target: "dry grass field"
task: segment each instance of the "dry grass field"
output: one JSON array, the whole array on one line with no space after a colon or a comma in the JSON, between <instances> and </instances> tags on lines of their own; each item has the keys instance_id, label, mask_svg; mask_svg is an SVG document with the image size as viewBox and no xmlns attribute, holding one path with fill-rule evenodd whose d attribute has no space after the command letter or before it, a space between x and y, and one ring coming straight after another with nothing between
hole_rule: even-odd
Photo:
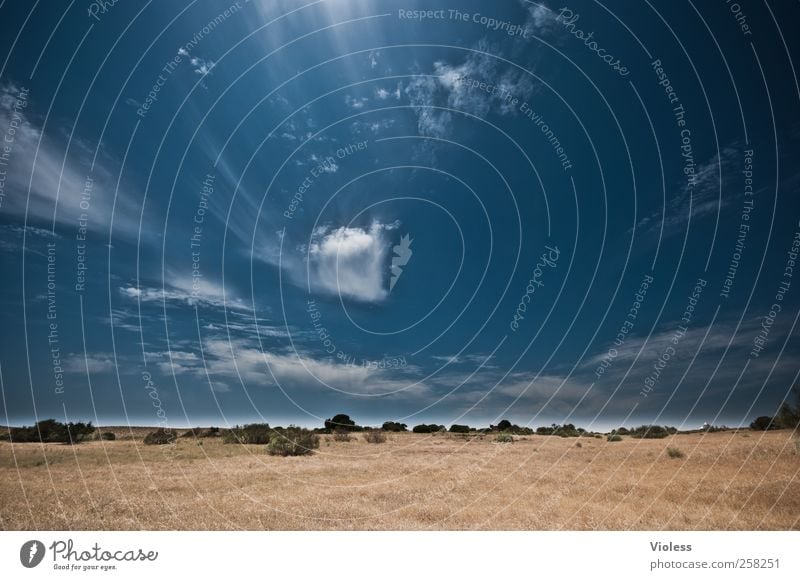
<instances>
[{"instance_id":1,"label":"dry grass field","mask_svg":"<svg viewBox=\"0 0 800 580\"><path fill-rule=\"evenodd\" d=\"M800 454L788 432L737 432L682 434L659 440L572 438L539 436L517 437L515 443L496 443L494 436L464 438L448 434L391 434L386 444L370 445L359 436L347 443L324 436L316 453L305 457L271 457L260 446L225 445L218 439L181 438L174 446L145 446L136 438L107 442L93 441L75 446L0 442L0 528L9 529L205 530L209 529L358 530L486 529L541 530L643 529L784 530L800 528ZM667 448L677 448L684 457L670 457Z\"/></svg>"}]
</instances>

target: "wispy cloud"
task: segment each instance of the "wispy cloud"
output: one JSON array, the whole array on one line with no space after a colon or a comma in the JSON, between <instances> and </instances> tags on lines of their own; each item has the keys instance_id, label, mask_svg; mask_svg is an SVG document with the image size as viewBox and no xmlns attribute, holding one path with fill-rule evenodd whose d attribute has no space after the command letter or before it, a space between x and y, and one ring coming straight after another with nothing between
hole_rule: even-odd
<instances>
[{"instance_id":1,"label":"wispy cloud","mask_svg":"<svg viewBox=\"0 0 800 580\"><path fill-rule=\"evenodd\" d=\"M522 101L530 97L536 89L532 78L524 71L506 65L492 56L497 51L487 43L481 42L471 54L460 64L451 64L440 60L433 64L433 76L416 76L409 82L404 91L417 115L419 132L425 136L443 137L450 132L453 116L450 111L433 108L438 107L458 110L483 118L491 112L500 115L516 114L517 110L502 94L510 94ZM462 81L468 79L486 83L499 89L493 93L483 90Z\"/></svg>"},{"instance_id":2,"label":"wispy cloud","mask_svg":"<svg viewBox=\"0 0 800 580\"><path fill-rule=\"evenodd\" d=\"M124 184L118 192L116 170L120 165L101 151L93 168L94 148L74 135L68 152L60 129L44 134L33 113L31 102L26 98L24 107L15 106L21 94L19 88L10 82L0 86L0 126L7 127L13 122L16 127L13 143L7 145L11 148L3 211L20 218L26 217L44 228L54 223L77 228L81 217L86 216L86 227L92 232L107 232L112 221L114 234L135 237L139 232L140 203Z\"/></svg>"}]
</instances>

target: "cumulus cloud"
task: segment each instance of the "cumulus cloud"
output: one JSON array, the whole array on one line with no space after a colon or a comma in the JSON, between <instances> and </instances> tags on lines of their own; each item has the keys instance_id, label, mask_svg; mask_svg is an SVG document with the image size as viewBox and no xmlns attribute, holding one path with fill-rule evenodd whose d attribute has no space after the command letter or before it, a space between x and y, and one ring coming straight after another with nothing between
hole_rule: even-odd
<instances>
[{"instance_id":1,"label":"cumulus cloud","mask_svg":"<svg viewBox=\"0 0 800 580\"><path fill-rule=\"evenodd\" d=\"M385 282L387 275L387 254L391 244L385 234L387 230L396 228L396 224L384 224L375 221L368 228L343 226L335 229L323 226L316 231L308 248L308 267L312 282L317 290L358 300L372 302L383 300L388 294Z\"/></svg>"}]
</instances>

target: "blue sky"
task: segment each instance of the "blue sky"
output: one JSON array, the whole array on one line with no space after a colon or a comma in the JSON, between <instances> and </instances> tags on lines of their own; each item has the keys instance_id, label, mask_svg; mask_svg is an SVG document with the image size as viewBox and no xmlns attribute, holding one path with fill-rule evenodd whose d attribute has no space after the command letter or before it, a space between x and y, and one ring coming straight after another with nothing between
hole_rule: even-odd
<instances>
[{"instance_id":1,"label":"blue sky","mask_svg":"<svg viewBox=\"0 0 800 580\"><path fill-rule=\"evenodd\" d=\"M747 8L746 30L724 3L702 6L686 2L616 3L459 2L458 14L442 1L244 2L226 2L73 4L64 12L18 4L2 6L1 128L7 141L0 212L3 421L16 425L47 416L112 424L222 425L253 421L315 425L341 411L366 424L386 421L486 424L505 418L528 425L570 422L597 429L652 421L694 427L704 422L735 425L774 411L798 376L798 282L791 277L800 226L798 151L800 90L790 58L798 54L787 24L800 17L796 3Z\"/></svg>"}]
</instances>

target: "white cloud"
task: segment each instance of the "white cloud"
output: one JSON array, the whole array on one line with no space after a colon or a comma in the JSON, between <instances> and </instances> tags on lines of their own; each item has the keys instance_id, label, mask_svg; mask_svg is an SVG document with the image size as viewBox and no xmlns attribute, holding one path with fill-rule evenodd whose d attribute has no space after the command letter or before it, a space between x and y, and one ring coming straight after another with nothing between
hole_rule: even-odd
<instances>
[{"instance_id":1,"label":"white cloud","mask_svg":"<svg viewBox=\"0 0 800 580\"><path fill-rule=\"evenodd\" d=\"M686 182L680 187L678 193L668 202L664 213L663 236L669 236L682 232L688 220L696 220L711 215L715 215L717 211L729 206L741 197L736 195L721 196L720 192L725 190L739 175L742 156L739 143L731 143L709 159L706 163L699 163L695 169L695 181L691 186ZM662 229L661 224L662 212L659 210L642 218L637 224L637 229L645 229L651 234L658 234Z\"/></svg>"},{"instance_id":2,"label":"white cloud","mask_svg":"<svg viewBox=\"0 0 800 580\"><path fill-rule=\"evenodd\" d=\"M159 353L148 353L148 358L153 359L162 371L191 375L204 379L207 371L216 389L225 389L240 376L250 388L274 383L273 378L284 388L300 388L330 389L356 394L384 394L396 392L411 396L419 395L427 390L421 385L416 385L413 376L419 372L418 368L409 366L400 371L374 368L357 365L339 363L332 359L319 359L306 352L285 350L281 351L261 350L254 341L246 339L229 339L213 337L206 340L204 346L205 361L191 352L175 351Z\"/></svg>"},{"instance_id":3,"label":"white cloud","mask_svg":"<svg viewBox=\"0 0 800 580\"><path fill-rule=\"evenodd\" d=\"M356 98L346 94L345 98L345 102L349 107L353 109L358 110L362 109L369 100L365 97Z\"/></svg>"},{"instance_id":4,"label":"white cloud","mask_svg":"<svg viewBox=\"0 0 800 580\"><path fill-rule=\"evenodd\" d=\"M494 50L483 41L460 65L452 65L443 61L434 62L434 76L417 76L408 85L404 91L418 117L418 129L422 135L442 137L449 133L453 115L448 111L432 107L439 107L453 109L483 118L491 112L502 115L515 114L518 110L509 104L509 99L503 97L504 93L499 90L494 94L460 81L466 78L498 87L522 102L532 95L535 87L530 74L515 68L500 70L502 62L491 56Z\"/></svg>"},{"instance_id":5,"label":"white cloud","mask_svg":"<svg viewBox=\"0 0 800 580\"><path fill-rule=\"evenodd\" d=\"M100 353L95 353L85 355L79 354L75 354L66 359L64 367L67 373L86 373L87 369L91 373L108 373L114 370L114 362L112 354Z\"/></svg>"},{"instance_id":6,"label":"white cloud","mask_svg":"<svg viewBox=\"0 0 800 580\"><path fill-rule=\"evenodd\" d=\"M216 64L214 61L208 60L203 59L198 57L194 57L190 59L190 63L194 68L194 72L204 77L209 74Z\"/></svg>"},{"instance_id":7,"label":"white cloud","mask_svg":"<svg viewBox=\"0 0 800 580\"><path fill-rule=\"evenodd\" d=\"M309 270L314 284L318 290L359 300L371 302L383 300L387 295L385 280L387 276L387 254L391 243L386 239L385 231L397 226L374 222L369 228L343 226L336 229L324 227L316 231L308 250Z\"/></svg>"},{"instance_id":8,"label":"white cloud","mask_svg":"<svg viewBox=\"0 0 800 580\"><path fill-rule=\"evenodd\" d=\"M108 166L115 167L119 164L100 151L93 169L94 148L74 134L67 154L66 144L60 141L61 133L56 129L43 134L32 113L31 99L25 99L25 107L14 107L21 90L13 84L0 85L0 127L7 128L14 122L13 142L7 144L10 148L4 199L2 205L3 211L21 218L27 215L28 221L63 224L77 229L82 214L88 214L87 226L90 231L107 233L113 218L113 234L135 237L139 231L140 204L123 184L117 192L117 175ZM142 236L142 241L152 240L155 236Z\"/></svg>"},{"instance_id":9,"label":"white cloud","mask_svg":"<svg viewBox=\"0 0 800 580\"><path fill-rule=\"evenodd\" d=\"M236 310L252 310L252 308L242 300L234 295L229 288L224 293L221 285L210 281L206 278L193 279L190 275L180 275L173 273L167 273L168 282L163 289L153 287L128 285L119 287L119 291L124 297L145 303L150 302L162 303L163 302L181 305L207 307L219 309L225 308Z\"/></svg>"},{"instance_id":10,"label":"white cloud","mask_svg":"<svg viewBox=\"0 0 800 580\"><path fill-rule=\"evenodd\" d=\"M396 100L400 100L402 95L401 91L402 87L402 83L398 83L395 89L391 90L381 87L377 88L375 91L375 97L380 100L386 100L390 98L394 98Z\"/></svg>"}]
</instances>

